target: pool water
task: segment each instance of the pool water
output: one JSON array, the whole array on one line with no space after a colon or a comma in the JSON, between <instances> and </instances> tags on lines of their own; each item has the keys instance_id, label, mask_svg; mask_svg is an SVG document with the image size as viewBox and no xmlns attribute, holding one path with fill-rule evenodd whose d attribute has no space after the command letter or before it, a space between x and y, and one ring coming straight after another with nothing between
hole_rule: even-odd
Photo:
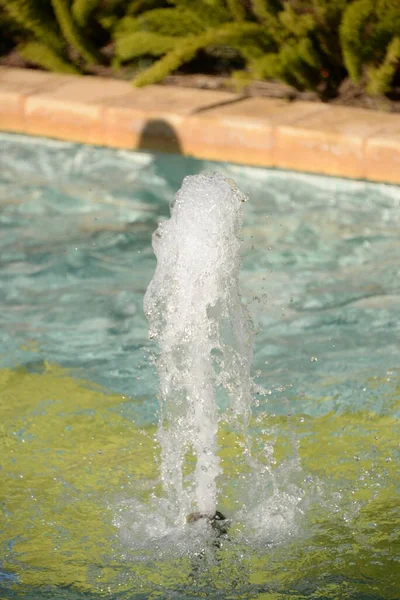
<instances>
[{"instance_id":1,"label":"pool water","mask_svg":"<svg viewBox=\"0 0 400 600\"><path fill-rule=\"evenodd\" d=\"M230 598L394 599L400 597L399 508L400 304L400 187L205 162L176 156L117 151L3 134L0 145L0 598ZM243 436L221 423L220 441L223 475L219 477L220 507L234 522L228 539L219 550L210 550L199 560L200 532L171 533L163 507L159 479L159 450L154 439L158 418L157 383L142 301L156 264L150 238L158 223L169 216L169 204L185 175L217 169L233 179L251 198L244 208L242 288L244 302L249 305L257 330L253 377L268 393L255 397L248 439L260 473L250 470L243 456ZM165 527L165 537L151 534Z\"/></svg>"}]
</instances>

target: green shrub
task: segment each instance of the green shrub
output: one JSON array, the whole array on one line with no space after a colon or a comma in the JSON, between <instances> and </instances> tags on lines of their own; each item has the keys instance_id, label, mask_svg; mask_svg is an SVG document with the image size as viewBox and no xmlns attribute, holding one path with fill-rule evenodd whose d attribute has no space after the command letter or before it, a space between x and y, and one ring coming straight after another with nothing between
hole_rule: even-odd
<instances>
[{"instance_id":1,"label":"green shrub","mask_svg":"<svg viewBox=\"0 0 400 600\"><path fill-rule=\"evenodd\" d=\"M128 72L135 72L134 84L139 86L160 81L171 73L184 69L229 73L238 82L245 83L254 79L273 79L285 82L301 90L313 90L325 97L334 96L343 80L348 77L371 94L385 94L391 90L400 71L400 0L0 0L0 52L7 52L15 46L24 58L45 69L66 72L90 72L92 65L100 63ZM101 50L106 47L113 50L113 56Z\"/></svg>"},{"instance_id":2,"label":"green shrub","mask_svg":"<svg viewBox=\"0 0 400 600\"><path fill-rule=\"evenodd\" d=\"M302 89L316 89L322 78L321 71L323 64L317 36L314 32L318 29L317 6L313 8L314 13L310 13L300 2L296 9L291 2L254 0L250 2L214 0L190 3L185 0L175 0L171 6L162 10L152 10L141 16L123 21L115 31L117 59L126 60L127 54L119 49L127 47L122 41L129 36L129 40L136 50L143 30L152 31L154 41L157 35L163 36L167 34L179 36L174 47L166 51L157 63L138 75L134 81L135 85L143 85L160 81L167 75L191 61L199 51L215 53L216 49L228 48L234 51L236 56L240 56L249 78L271 78L280 79ZM141 55L155 54L146 47Z\"/></svg>"},{"instance_id":3,"label":"green shrub","mask_svg":"<svg viewBox=\"0 0 400 600\"><path fill-rule=\"evenodd\" d=\"M344 62L351 79L355 82L359 82L364 78L367 90L373 93L380 94L389 91L393 79L400 63L398 40L398 36L400 32L400 2L396 0L355 0L345 9L340 27L340 36Z\"/></svg>"}]
</instances>

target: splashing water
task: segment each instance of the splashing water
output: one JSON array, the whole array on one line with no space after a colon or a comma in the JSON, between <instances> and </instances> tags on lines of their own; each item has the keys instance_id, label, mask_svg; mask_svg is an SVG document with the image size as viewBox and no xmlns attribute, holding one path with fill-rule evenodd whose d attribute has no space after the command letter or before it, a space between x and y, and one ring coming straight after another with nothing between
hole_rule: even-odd
<instances>
[{"instance_id":1,"label":"splashing water","mask_svg":"<svg viewBox=\"0 0 400 600\"><path fill-rule=\"evenodd\" d=\"M157 268L145 295L144 306L149 322L151 338L157 340L159 348L157 366L160 382L160 399L161 413L158 435L161 451L161 476L170 507L177 516L176 523L183 523L189 511L194 510L210 515L215 513L217 505L217 477L222 471L218 454L217 432L221 408L227 420L244 429L249 421L251 408L251 386L250 369L253 350L253 325L246 307L242 304L239 286L240 256L240 235L242 224L242 204L247 198L232 181L217 173L186 177L171 206L171 219L161 222L153 237L153 246L157 259ZM196 465L191 475L185 475L185 458L194 453Z\"/></svg>"}]
</instances>

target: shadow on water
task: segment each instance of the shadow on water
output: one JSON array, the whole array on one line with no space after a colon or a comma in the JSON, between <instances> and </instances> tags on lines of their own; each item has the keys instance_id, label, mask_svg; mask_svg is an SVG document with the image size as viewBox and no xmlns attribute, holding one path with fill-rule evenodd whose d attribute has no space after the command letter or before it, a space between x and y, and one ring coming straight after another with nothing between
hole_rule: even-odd
<instances>
[{"instance_id":1,"label":"shadow on water","mask_svg":"<svg viewBox=\"0 0 400 600\"><path fill-rule=\"evenodd\" d=\"M138 151L147 152L152 154L154 158L153 165L154 175L168 179L173 187L177 190L181 185L184 176L198 174L206 169L207 162L185 155L178 133L172 125L163 119L155 119L147 122L141 133L137 148Z\"/></svg>"},{"instance_id":2,"label":"shadow on water","mask_svg":"<svg viewBox=\"0 0 400 600\"><path fill-rule=\"evenodd\" d=\"M161 119L155 119L147 122L140 135L138 149L155 152L164 152L182 155L183 153L181 144L177 133L171 124Z\"/></svg>"}]
</instances>

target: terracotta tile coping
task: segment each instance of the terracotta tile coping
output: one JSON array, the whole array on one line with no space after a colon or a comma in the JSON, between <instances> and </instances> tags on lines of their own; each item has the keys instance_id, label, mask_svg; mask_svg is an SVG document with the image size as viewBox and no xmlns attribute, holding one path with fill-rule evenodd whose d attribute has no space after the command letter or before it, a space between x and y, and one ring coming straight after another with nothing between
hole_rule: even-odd
<instances>
[{"instance_id":1,"label":"terracotta tile coping","mask_svg":"<svg viewBox=\"0 0 400 600\"><path fill-rule=\"evenodd\" d=\"M306 102L293 102L264 98L247 98L227 92L163 86L151 86L138 90L126 82L96 77L80 77L47 73L31 70L0 67L0 130L120 148L171 151L203 159L226 161L258 166L275 167L400 184L400 115Z\"/></svg>"}]
</instances>

